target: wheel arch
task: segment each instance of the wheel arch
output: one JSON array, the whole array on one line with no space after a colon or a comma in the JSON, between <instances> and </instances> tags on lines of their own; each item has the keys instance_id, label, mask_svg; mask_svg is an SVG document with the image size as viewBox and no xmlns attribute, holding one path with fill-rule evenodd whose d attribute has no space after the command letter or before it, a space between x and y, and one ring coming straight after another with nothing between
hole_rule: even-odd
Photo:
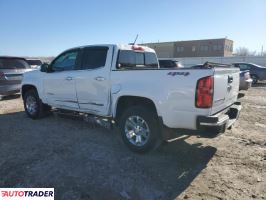
<instances>
[{"instance_id":1,"label":"wheel arch","mask_svg":"<svg viewBox=\"0 0 266 200\"><path fill-rule=\"evenodd\" d=\"M257 73L250 73L250 77L253 79L253 83L257 83L260 79L260 78ZM255 82L254 78L255 76L256 80Z\"/></svg>"},{"instance_id":2,"label":"wheel arch","mask_svg":"<svg viewBox=\"0 0 266 200\"><path fill-rule=\"evenodd\" d=\"M114 109L113 116L115 119L119 119L119 118L125 109L131 106L142 105L146 106L154 112L155 112L158 117L158 112L156 106L156 105L152 99L145 97L138 96L124 95L125 96L121 96L117 99L115 108Z\"/></svg>"},{"instance_id":3,"label":"wheel arch","mask_svg":"<svg viewBox=\"0 0 266 200\"><path fill-rule=\"evenodd\" d=\"M26 84L22 86L21 91L22 98L24 99L25 93L30 90L36 90L38 93L37 87L31 84Z\"/></svg>"}]
</instances>

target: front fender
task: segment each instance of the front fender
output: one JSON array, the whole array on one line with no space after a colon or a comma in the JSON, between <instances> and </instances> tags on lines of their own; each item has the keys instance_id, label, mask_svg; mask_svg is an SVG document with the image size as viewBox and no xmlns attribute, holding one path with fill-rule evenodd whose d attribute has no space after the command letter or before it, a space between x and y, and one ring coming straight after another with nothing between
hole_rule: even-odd
<instances>
[{"instance_id":1,"label":"front fender","mask_svg":"<svg viewBox=\"0 0 266 200\"><path fill-rule=\"evenodd\" d=\"M43 87L42 74L43 72L38 71L40 70L35 70L33 71L32 71L24 73L21 86L21 91L22 93L22 88L27 85L32 86L36 88L39 96L42 101L45 99L43 93Z\"/></svg>"}]
</instances>

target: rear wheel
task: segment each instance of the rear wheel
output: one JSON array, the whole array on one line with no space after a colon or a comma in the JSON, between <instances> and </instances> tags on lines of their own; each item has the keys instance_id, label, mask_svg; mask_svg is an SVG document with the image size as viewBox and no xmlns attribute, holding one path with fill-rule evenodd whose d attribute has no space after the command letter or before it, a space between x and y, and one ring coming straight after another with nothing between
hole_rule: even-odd
<instances>
[{"instance_id":1,"label":"rear wheel","mask_svg":"<svg viewBox=\"0 0 266 200\"><path fill-rule=\"evenodd\" d=\"M38 95L37 91L33 89L26 92L23 99L24 101L24 107L25 111L29 117L33 119L37 119L43 117L46 112L50 110L50 107L42 103L42 102Z\"/></svg>"},{"instance_id":2,"label":"rear wheel","mask_svg":"<svg viewBox=\"0 0 266 200\"><path fill-rule=\"evenodd\" d=\"M255 85L258 81L258 77L257 76L253 74L254 75L251 75L253 85L254 83Z\"/></svg>"},{"instance_id":3,"label":"rear wheel","mask_svg":"<svg viewBox=\"0 0 266 200\"><path fill-rule=\"evenodd\" d=\"M144 107L140 106L132 106L127 109L122 115L119 121L119 126L123 141L132 151L139 153L144 153L149 151L159 146L160 142L161 144L160 130L156 113Z\"/></svg>"}]
</instances>

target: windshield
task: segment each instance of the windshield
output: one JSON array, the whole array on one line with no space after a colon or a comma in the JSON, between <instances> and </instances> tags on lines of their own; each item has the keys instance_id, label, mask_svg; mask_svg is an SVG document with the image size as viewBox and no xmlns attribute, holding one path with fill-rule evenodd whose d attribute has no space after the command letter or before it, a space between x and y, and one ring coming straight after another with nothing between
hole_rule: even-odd
<instances>
[{"instance_id":1,"label":"windshield","mask_svg":"<svg viewBox=\"0 0 266 200\"><path fill-rule=\"evenodd\" d=\"M23 69L30 68L30 67L27 62L23 59L15 58L0 58L0 69Z\"/></svg>"}]
</instances>

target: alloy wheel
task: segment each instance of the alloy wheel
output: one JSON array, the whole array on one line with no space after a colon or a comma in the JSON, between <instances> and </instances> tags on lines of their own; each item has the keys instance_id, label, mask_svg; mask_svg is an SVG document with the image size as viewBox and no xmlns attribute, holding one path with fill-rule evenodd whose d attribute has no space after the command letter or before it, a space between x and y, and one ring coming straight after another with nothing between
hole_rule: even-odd
<instances>
[{"instance_id":1,"label":"alloy wheel","mask_svg":"<svg viewBox=\"0 0 266 200\"><path fill-rule=\"evenodd\" d=\"M130 143L136 146L142 146L146 144L150 136L150 131L149 127L147 123L142 117L138 116L131 116L129 117L128 117L125 123L125 131L126 137Z\"/></svg>"}]
</instances>

